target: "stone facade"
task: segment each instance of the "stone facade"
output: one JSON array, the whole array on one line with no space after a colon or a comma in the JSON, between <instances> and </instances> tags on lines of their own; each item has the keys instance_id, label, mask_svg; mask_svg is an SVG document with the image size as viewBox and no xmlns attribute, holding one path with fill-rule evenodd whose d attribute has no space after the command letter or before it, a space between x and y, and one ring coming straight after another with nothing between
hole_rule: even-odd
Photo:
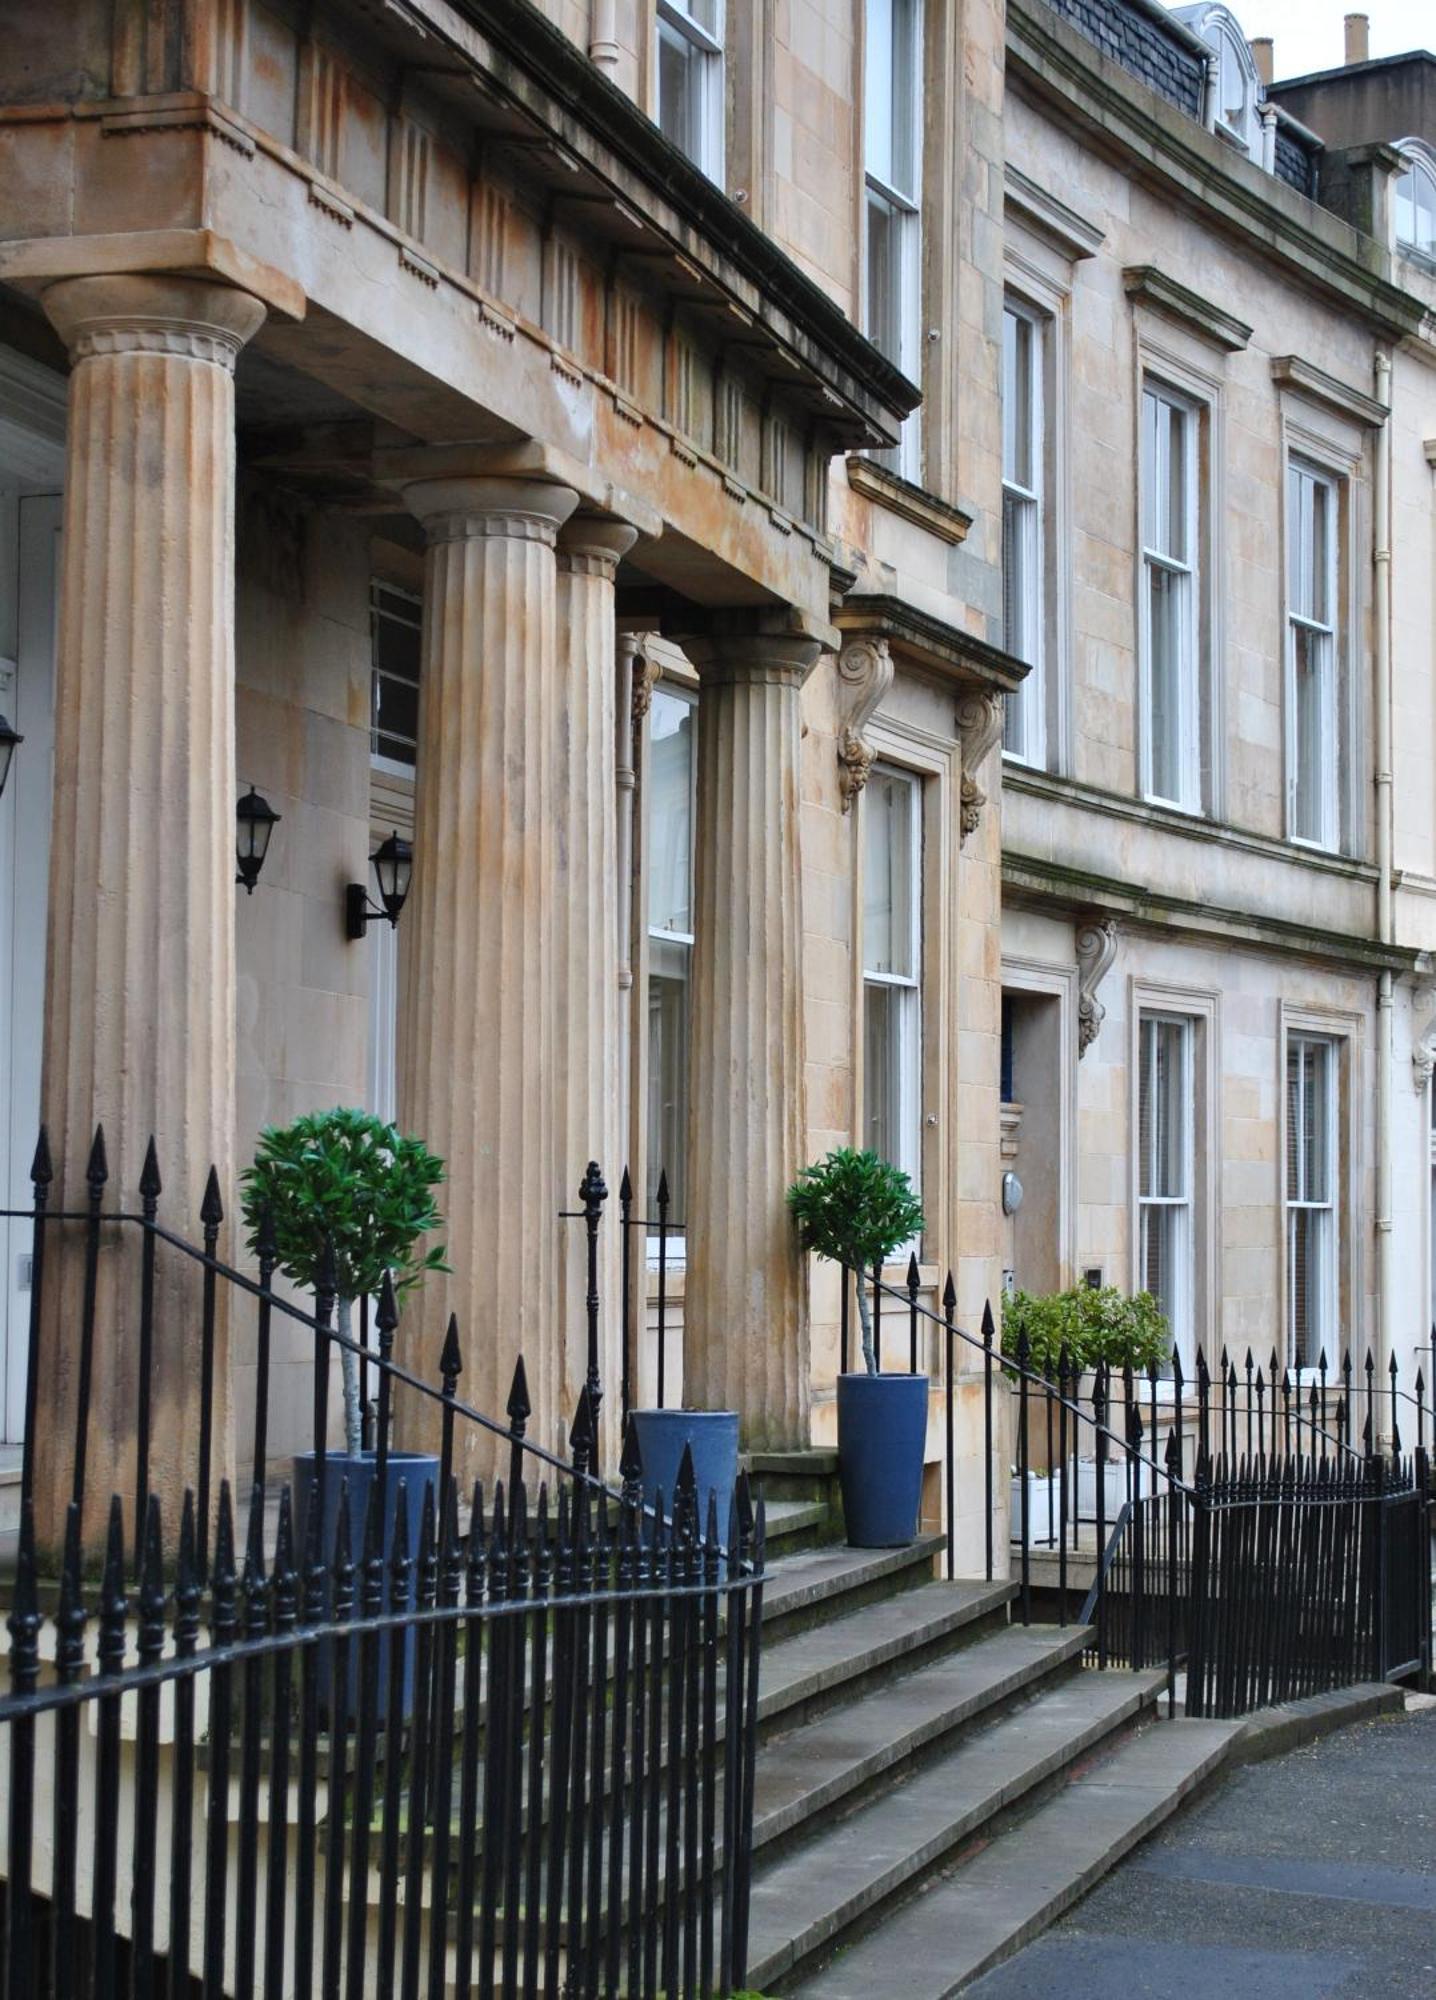
<instances>
[{"instance_id":1,"label":"stone facade","mask_svg":"<svg viewBox=\"0 0 1436 2000\"><path fill-rule=\"evenodd\" d=\"M378 12L260 0L197 9L186 35L169 0L95 4L25 9L0 104L0 618L28 682L50 684L40 617L21 600L19 509L64 487L54 858L24 920L50 933L50 968L27 1043L70 1197L97 1117L129 1183L155 1130L191 1212L214 1161L228 1207L261 1125L366 1095L445 1154L451 1264L403 1315L398 1358L433 1381L450 1310L464 1345L463 1395L496 1417L522 1349L540 1444L559 1449L591 1365L576 1193L587 1160L632 1176L641 1274L658 1168L682 1182L687 1248L669 1298L669 1397L735 1405L755 1446L831 1441L842 1351L836 1274L799 1258L782 1199L796 1168L841 1143L888 1143L921 1184L920 1293L934 1304L950 1269L966 1328L1003 1283L1142 1282L1137 1074L1143 1012L1187 1021L1193 1070L1188 1319L1208 1345L1278 1346L1289 1287L1284 1159L1286 1049L1303 1036L1333 1049L1341 1262L1333 1326L1359 1344L1396 1319L1379 1237L1416 1241L1429 1284L1429 1111L1415 1093L1377 1130L1394 1057L1420 1056L1436 1012L1421 975L1436 864L1420 548L1429 545L1428 286L1370 233L1385 181L1263 99L1248 147L1218 132L1203 42L1145 0L927 0L915 64L902 338L870 344L868 53L858 0L762 0L725 10L717 123L701 162L666 137L654 0L414 0ZM1150 379L1189 414L1199 467L1194 797L1162 804L1144 778L1140 409ZM1325 848L1290 838L1283 496L1291 456L1323 466L1340 503L1339 802ZM1003 358L1009 300L1040 330L1042 666L1005 626ZM1397 918L1384 924L1377 671L1385 376L1394 353ZM642 1282L621 1326L612 1227L600 1255L601 1453L612 1469L625 1356L639 1397L655 1393L653 1309ZM348 943L341 908L384 830L415 839L415 885L396 935ZM307 1442L310 1366L303 1330L276 1336L268 1427L272 1457ZM97 1378L98 1476L128 1491L132 1390L118 1342ZM282 814L256 893L234 897L232 796L252 782ZM221 1329L218 1467L247 1454L253 1344ZM979 1378L959 1367L961 1560L982 1549ZM199 1392L169 1352L164 1359L171 1500ZM41 1426L65 1437L76 1359L50 1326ZM1042 711L1043 754L1003 758L1003 704L1027 683ZM374 675L392 629L405 723L392 733ZM1383 1177L1381 1146L1398 1124L1421 1183ZM407 1398L397 1435L432 1443L435 1409ZM1005 1168L1028 1184L1015 1219L1000 1210ZM63 479L54 471L59 397L70 407ZM25 1165L12 1137L8 1189L23 1205ZM1021 1100L1002 1102L1004 1040Z\"/></svg>"}]
</instances>

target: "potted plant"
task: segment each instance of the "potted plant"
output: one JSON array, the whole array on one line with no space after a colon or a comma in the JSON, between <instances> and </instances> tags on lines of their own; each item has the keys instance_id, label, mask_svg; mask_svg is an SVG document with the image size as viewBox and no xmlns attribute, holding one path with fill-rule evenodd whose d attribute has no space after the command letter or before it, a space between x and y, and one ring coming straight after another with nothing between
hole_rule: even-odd
<instances>
[{"instance_id":1,"label":"potted plant","mask_svg":"<svg viewBox=\"0 0 1436 2000\"><path fill-rule=\"evenodd\" d=\"M787 1193L803 1246L823 1258L842 1263L856 1273L865 1372L839 1374L837 1388L839 1474L849 1543L859 1547L901 1546L914 1539L918 1520L928 1412L928 1376L878 1372L863 1276L915 1236L925 1222L908 1176L867 1149L839 1148L805 1169Z\"/></svg>"},{"instance_id":2,"label":"potted plant","mask_svg":"<svg viewBox=\"0 0 1436 2000\"><path fill-rule=\"evenodd\" d=\"M342 1107L298 1117L287 1126L262 1131L253 1164L241 1176L242 1211L250 1250L255 1253L266 1217L272 1231L278 1272L306 1292L316 1289L327 1250L332 1252L339 1332L352 1340L354 1301L378 1294L387 1273L398 1294L413 1289L428 1273L447 1270L442 1245L418 1248L420 1240L443 1223L432 1192L445 1178L444 1164L416 1139L364 1111ZM357 1356L345 1346L341 1350L345 1451L325 1454L320 1500L326 1539L335 1523L341 1490L347 1490L351 1547L361 1549L376 1469L376 1452L364 1449ZM383 1514L384 1546L389 1549L403 1480L410 1550L417 1549L426 1486L438 1484L439 1459L431 1453L389 1451ZM301 1545L317 1466L313 1450L294 1457L295 1497Z\"/></svg>"}]
</instances>

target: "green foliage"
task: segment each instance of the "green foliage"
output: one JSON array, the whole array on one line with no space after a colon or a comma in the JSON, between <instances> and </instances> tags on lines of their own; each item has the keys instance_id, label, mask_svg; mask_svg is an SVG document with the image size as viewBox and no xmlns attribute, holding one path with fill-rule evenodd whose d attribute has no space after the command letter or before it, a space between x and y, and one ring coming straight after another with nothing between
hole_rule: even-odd
<instances>
[{"instance_id":1,"label":"green foliage","mask_svg":"<svg viewBox=\"0 0 1436 2000\"><path fill-rule=\"evenodd\" d=\"M871 1150L840 1148L830 1152L822 1162L805 1167L786 1195L804 1247L822 1257L868 1271L917 1234L925 1226L922 1210L907 1174L886 1162Z\"/></svg>"},{"instance_id":2,"label":"green foliage","mask_svg":"<svg viewBox=\"0 0 1436 2000\"><path fill-rule=\"evenodd\" d=\"M1024 1329L1030 1348L1029 1367L1055 1376L1064 1344L1070 1369L1090 1369L1104 1359L1116 1370L1129 1364L1141 1375L1153 1364L1163 1369L1171 1356L1170 1324L1152 1295L1145 1291L1128 1298L1115 1287L1092 1288L1083 1286L1041 1297L1018 1290L1006 1304L1003 1315L1002 1353L1014 1358Z\"/></svg>"},{"instance_id":3,"label":"green foliage","mask_svg":"<svg viewBox=\"0 0 1436 2000\"><path fill-rule=\"evenodd\" d=\"M263 1216L272 1216L280 1271L296 1285L313 1290L327 1238L333 1245L338 1296L350 1300L377 1293L388 1270L397 1289L408 1289L430 1272L447 1271L442 1244L416 1254L417 1240L443 1224L432 1190L446 1179L444 1164L417 1139L401 1136L395 1127L358 1109L341 1108L301 1116L284 1128L266 1128L261 1135L254 1162L241 1177L241 1203L249 1250L256 1252Z\"/></svg>"}]
</instances>

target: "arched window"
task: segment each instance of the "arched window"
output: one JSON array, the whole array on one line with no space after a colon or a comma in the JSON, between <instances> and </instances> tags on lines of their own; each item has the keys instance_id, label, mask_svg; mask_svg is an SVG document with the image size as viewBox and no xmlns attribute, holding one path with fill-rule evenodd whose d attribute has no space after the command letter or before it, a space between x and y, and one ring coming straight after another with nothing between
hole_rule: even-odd
<instances>
[{"instance_id":1,"label":"arched window","mask_svg":"<svg viewBox=\"0 0 1436 2000\"><path fill-rule=\"evenodd\" d=\"M1263 92L1248 42L1237 20L1226 6L1207 3L1176 8L1173 16L1197 34L1217 58L1215 129L1247 153L1259 159L1261 150L1258 108Z\"/></svg>"},{"instance_id":2,"label":"arched window","mask_svg":"<svg viewBox=\"0 0 1436 2000\"><path fill-rule=\"evenodd\" d=\"M1397 142L1407 164L1394 184L1394 235L1398 249L1436 261L1436 150L1418 137Z\"/></svg>"}]
</instances>

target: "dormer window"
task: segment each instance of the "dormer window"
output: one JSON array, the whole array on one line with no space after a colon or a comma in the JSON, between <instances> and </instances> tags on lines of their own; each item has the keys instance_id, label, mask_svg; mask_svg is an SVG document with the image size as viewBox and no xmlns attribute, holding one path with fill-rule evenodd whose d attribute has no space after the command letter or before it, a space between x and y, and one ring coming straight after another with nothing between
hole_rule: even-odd
<instances>
[{"instance_id":1,"label":"dormer window","mask_svg":"<svg viewBox=\"0 0 1436 2000\"><path fill-rule=\"evenodd\" d=\"M1394 232L1398 249L1436 262L1436 151L1422 139L1413 138L1397 142L1407 164L1394 183Z\"/></svg>"},{"instance_id":2,"label":"dormer window","mask_svg":"<svg viewBox=\"0 0 1436 2000\"><path fill-rule=\"evenodd\" d=\"M1209 121L1220 135L1252 157L1261 160L1259 105L1263 93L1253 57L1241 26L1227 7L1217 4L1201 4L1175 8L1173 17L1195 32L1208 46L1216 60L1214 117L1209 110Z\"/></svg>"}]
</instances>

